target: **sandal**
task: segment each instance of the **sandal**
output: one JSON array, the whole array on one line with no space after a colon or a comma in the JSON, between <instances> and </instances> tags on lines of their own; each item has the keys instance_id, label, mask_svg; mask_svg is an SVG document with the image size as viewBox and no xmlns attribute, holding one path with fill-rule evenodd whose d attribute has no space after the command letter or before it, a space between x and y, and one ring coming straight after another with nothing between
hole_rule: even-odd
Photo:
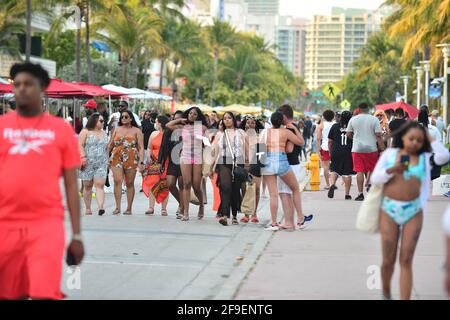
<instances>
[{"instance_id":1,"label":"sandal","mask_svg":"<svg viewBox=\"0 0 450 320\"><path fill-rule=\"evenodd\" d=\"M182 219L183 215L184 214L178 213L176 215L176 219Z\"/></svg>"},{"instance_id":2,"label":"sandal","mask_svg":"<svg viewBox=\"0 0 450 320\"><path fill-rule=\"evenodd\" d=\"M279 228L279 230L283 231L287 231L291 232L295 231L295 227L293 228L287 228L280 225L278 226Z\"/></svg>"},{"instance_id":3,"label":"sandal","mask_svg":"<svg viewBox=\"0 0 450 320\"><path fill-rule=\"evenodd\" d=\"M145 214L146 215L153 215L154 213L154 209L150 209L146 211Z\"/></svg>"},{"instance_id":4,"label":"sandal","mask_svg":"<svg viewBox=\"0 0 450 320\"><path fill-rule=\"evenodd\" d=\"M161 215L164 216L168 216L167 210L166 209L162 209L161 211Z\"/></svg>"},{"instance_id":5,"label":"sandal","mask_svg":"<svg viewBox=\"0 0 450 320\"><path fill-rule=\"evenodd\" d=\"M132 215L132 212L130 211L125 211L124 210L123 215Z\"/></svg>"},{"instance_id":6,"label":"sandal","mask_svg":"<svg viewBox=\"0 0 450 320\"><path fill-rule=\"evenodd\" d=\"M228 224L227 219L228 218L224 216L219 219L219 223L224 226L227 226Z\"/></svg>"},{"instance_id":7,"label":"sandal","mask_svg":"<svg viewBox=\"0 0 450 320\"><path fill-rule=\"evenodd\" d=\"M103 209L101 209L98 211L98 215L101 216L104 214L105 214L105 210Z\"/></svg>"},{"instance_id":8,"label":"sandal","mask_svg":"<svg viewBox=\"0 0 450 320\"><path fill-rule=\"evenodd\" d=\"M120 210L119 209L115 209L113 212L113 215L120 215Z\"/></svg>"},{"instance_id":9,"label":"sandal","mask_svg":"<svg viewBox=\"0 0 450 320\"><path fill-rule=\"evenodd\" d=\"M189 216L187 216L183 215L181 219L181 221L189 221Z\"/></svg>"},{"instance_id":10,"label":"sandal","mask_svg":"<svg viewBox=\"0 0 450 320\"><path fill-rule=\"evenodd\" d=\"M92 211L87 211L86 210L85 215L92 215Z\"/></svg>"},{"instance_id":11,"label":"sandal","mask_svg":"<svg viewBox=\"0 0 450 320\"><path fill-rule=\"evenodd\" d=\"M248 223L249 222L249 218L246 214L240 221L243 223Z\"/></svg>"},{"instance_id":12,"label":"sandal","mask_svg":"<svg viewBox=\"0 0 450 320\"><path fill-rule=\"evenodd\" d=\"M232 219L232 225L238 225L239 224L237 219L238 218L234 217Z\"/></svg>"},{"instance_id":13,"label":"sandal","mask_svg":"<svg viewBox=\"0 0 450 320\"><path fill-rule=\"evenodd\" d=\"M200 220L204 218L204 206L201 206L199 207L198 220ZM201 211L203 212L200 212Z\"/></svg>"},{"instance_id":14,"label":"sandal","mask_svg":"<svg viewBox=\"0 0 450 320\"><path fill-rule=\"evenodd\" d=\"M251 220L252 223L259 223L259 221L256 215L254 215Z\"/></svg>"}]
</instances>

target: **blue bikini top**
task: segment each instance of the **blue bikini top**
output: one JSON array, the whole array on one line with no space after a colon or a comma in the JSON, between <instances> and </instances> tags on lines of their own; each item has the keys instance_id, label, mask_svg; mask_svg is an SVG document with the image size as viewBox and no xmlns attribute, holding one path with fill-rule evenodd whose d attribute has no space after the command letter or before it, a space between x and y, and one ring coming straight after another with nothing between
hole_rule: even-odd
<instances>
[{"instance_id":1,"label":"blue bikini top","mask_svg":"<svg viewBox=\"0 0 450 320\"><path fill-rule=\"evenodd\" d=\"M423 152L419 157L419 161L417 165L413 166L409 165L408 170L403 173L404 178L405 180L409 180L412 176L414 176L422 182L424 181L426 174L425 155ZM388 169L389 168L393 167L397 160L397 156L399 151L398 149L397 152L393 152L392 157L388 160L387 165Z\"/></svg>"}]
</instances>

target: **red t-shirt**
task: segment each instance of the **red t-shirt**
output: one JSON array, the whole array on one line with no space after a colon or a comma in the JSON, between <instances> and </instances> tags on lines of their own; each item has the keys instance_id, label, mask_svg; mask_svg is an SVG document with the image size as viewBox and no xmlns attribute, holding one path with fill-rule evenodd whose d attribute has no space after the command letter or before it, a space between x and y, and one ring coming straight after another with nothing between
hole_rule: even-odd
<instances>
[{"instance_id":1,"label":"red t-shirt","mask_svg":"<svg viewBox=\"0 0 450 320\"><path fill-rule=\"evenodd\" d=\"M15 112L11 112L0 118L0 226L4 226L10 223L30 223L48 218L55 218L64 219L64 209L60 187L60 180L64 169L75 168L80 165L80 155L76 136L71 126L62 119L45 113L41 116L30 118L19 116Z\"/></svg>"}]
</instances>

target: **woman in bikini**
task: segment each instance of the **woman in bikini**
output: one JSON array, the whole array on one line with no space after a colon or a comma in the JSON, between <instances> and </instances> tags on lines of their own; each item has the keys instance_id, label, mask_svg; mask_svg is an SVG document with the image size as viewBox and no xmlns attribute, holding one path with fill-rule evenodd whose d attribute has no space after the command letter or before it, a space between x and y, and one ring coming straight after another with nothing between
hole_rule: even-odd
<instances>
[{"instance_id":1,"label":"woman in bikini","mask_svg":"<svg viewBox=\"0 0 450 320\"><path fill-rule=\"evenodd\" d=\"M381 275L383 287L383 299L391 299L391 280L394 270L400 238L401 238L399 263L400 261L400 299L405 300L410 299L413 282L412 264L415 250L421 231L424 213L429 195L431 166L430 162L431 152L434 152L434 161L439 165L447 163L450 157L448 152L440 141L433 141L425 127L415 121L411 121L402 127L394 137L393 148L387 148L378 161L371 178L371 184L384 185L383 196L380 218L380 229L382 244L382 257Z\"/></svg>"},{"instance_id":2,"label":"woman in bikini","mask_svg":"<svg viewBox=\"0 0 450 320\"><path fill-rule=\"evenodd\" d=\"M136 122L131 111L126 110L121 113L118 127L113 131L109 145L109 150L111 154L110 160L110 164L114 179L114 192L116 207L112 214L118 215L121 211L121 200L122 190L121 188L124 178L126 183L127 205L127 209L123 214L128 215L132 215L132 208L135 192L134 182L138 168L142 172L144 168L144 156L143 135Z\"/></svg>"}]
</instances>

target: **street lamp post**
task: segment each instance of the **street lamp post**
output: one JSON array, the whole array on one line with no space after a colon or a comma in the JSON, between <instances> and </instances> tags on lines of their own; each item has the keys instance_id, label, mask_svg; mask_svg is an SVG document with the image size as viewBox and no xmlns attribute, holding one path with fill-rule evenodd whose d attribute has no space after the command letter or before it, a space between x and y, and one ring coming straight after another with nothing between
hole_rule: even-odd
<instances>
[{"instance_id":1,"label":"street lamp post","mask_svg":"<svg viewBox=\"0 0 450 320\"><path fill-rule=\"evenodd\" d=\"M417 99L416 103L417 105L417 109L420 109L421 101L421 77L423 70L424 69L420 66L417 66L412 69L416 70L417 76L417 88L416 86Z\"/></svg>"},{"instance_id":2,"label":"street lamp post","mask_svg":"<svg viewBox=\"0 0 450 320\"><path fill-rule=\"evenodd\" d=\"M426 61L422 61L419 63L423 64L423 68L425 72L425 103L428 107L429 103L429 78L431 66L430 65L430 61L428 60L424 60Z\"/></svg>"},{"instance_id":3,"label":"street lamp post","mask_svg":"<svg viewBox=\"0 0 450 320\"><path fill-rule=\"evenodd\" d=\"M443 100L442 102L443 106L443 110L444 122L447 127L448 121L448 78L449 70L448 65L450 54L450 44L446 43L444 44L438 44L437 47L442 48L442 50L444 58L444 75L443 96Z\"/></svg>"},{"instance_id":4,"label":"street lamp post","mask_svg":"<svg viewBox=\"0 0 450 320\"><path fill-rule=\"evenodd\" d=\"M403 80L404 88L404 94L403 99L404 97L404 102L407 103L408 99L407 100L408 92L408 82L410 77L406 75L407 76L402 76L399 78Z\"/></svg>"}]
</instances>

